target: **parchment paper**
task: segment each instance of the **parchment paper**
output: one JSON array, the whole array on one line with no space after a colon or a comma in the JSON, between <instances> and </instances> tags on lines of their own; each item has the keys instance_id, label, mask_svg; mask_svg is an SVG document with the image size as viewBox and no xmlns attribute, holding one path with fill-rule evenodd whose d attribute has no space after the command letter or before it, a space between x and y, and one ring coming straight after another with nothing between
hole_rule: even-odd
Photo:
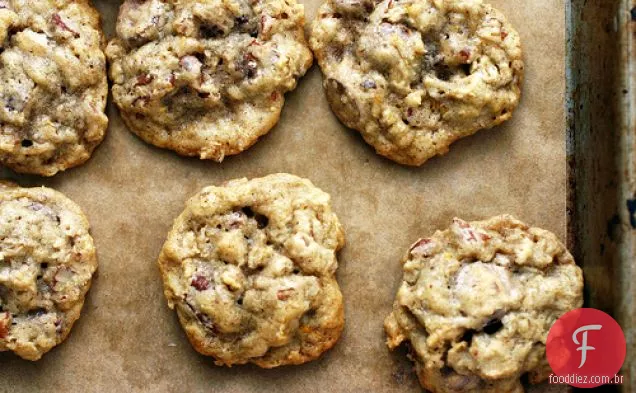
<instances>
[{"instance_id":1,"label":"parchment paper","mask_svg":"<svg viewBox=\"0 0 636 393\"><path fill-rule=\"evenodd\" d=\"M503 11L521 34L527 69L522 101L512 120L497 128L481 132L454 144L449 154L415 169L400 166L376 155L357 133L343 127L329 110L322 88L320 71L315 65L288 97L279 125L247 152L218 164L186 158L146 145L125 128L114 105L109 105L110 128L105 141L86 165L48 179L16 175L4 169L0 174L24 185L45 185L58 189L78 203L88 215L98 250L100 268L80 318L67 341L35 363L24 361L9 353L0 354L0 392L112 392L135 391L160 392L279 392L292 393L325 392L421 392L405 352L389 353L384 343L383 320L389 312L401 275L400 259L413 241L449 224L454 215L470 221L508 212L527 222L555 232L565 241L566 180L564 94L565 9L563 0L490 0L491 4ZM164 299L156 259L174 218L180 213L187 198L204 186L239 177L255 177L284 171L308 178L332 196L334 206L347 232L347 247L341 252L338 277L346 302L346 329L339 343L321 359L305 365L263 371L254 366L220 368L193 350ZM96 0L107 36L112 37L119 1ZM304 0L308 22L314 17L321 0ZM552 390L546 384L533 391Z\"/></svg>"}]
</instances>

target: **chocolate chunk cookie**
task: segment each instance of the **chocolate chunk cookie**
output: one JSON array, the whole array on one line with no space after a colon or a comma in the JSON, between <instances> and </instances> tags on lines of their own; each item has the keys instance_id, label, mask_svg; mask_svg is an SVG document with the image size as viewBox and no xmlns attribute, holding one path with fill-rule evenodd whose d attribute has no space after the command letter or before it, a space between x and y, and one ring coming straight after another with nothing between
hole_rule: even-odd
<instances>
[{"instance_id":1,"label":"chocolate chunk cookie","mask_svg":"<svg viewBox=\"0 0 636 393\"><path fill-rule=\"evenodd\" d=\"M293 0L183 0L150 0L144 1L126 0L121 7L117 25L117 37L110 42L106 51L111 64L110 75L113 82L113 96L128 127L145 141L157 146L174 150L179 154L221 161L225 156L237 154L248 148L277 123L284 103L284 93L294 89L297 81L311 65L312 56L304 37L304 10Z\"/></svg>"},{"instance_id":2,"label":"chocolate chunk cookie","mask_svg":"<svg viewBox=\"0 0 636 393\"><path fill-rule=\"evenodd\" d=\"M435 393L470 392L504 393L524 391L519 379L527 374L531 383L537 383L547 378L551 371L545 356L545 345L549 329L558 318L570 310L582 307L583 274L570 254L554 234L542 229L529 227L509 216L504 215L484 221L468 223L456 218L448 230L436 232L431 238L421 239L413 245L403 261L403 281L397 293L392 312L385 321L388 347L394 348L404 342L409 343L417 374L423 387Z\"/></svg>"},{"instance_id":3,"label":"chocolate chunk cookie","mask_svg":"<svg viewBox=\"0 0 636 393\"><path fill-rule=\"evenodd\" d=\"M492 127L510 118L519 101L523 70L522 54L519 35L500 12L478 0L328 0L320 9L312 27L310 43L324 75L324 85L331 108L344 124L359 131L365 139L379 154L405 165L420 165L432 157L446 153L451 143L482 129Z\"/></svg>"},{"instance_id":4,"label":"chocolate chunk cookie","mask_svg":"<svg viewBox=\"0 0 636 393\"><path fill-rule=\"evenodd\" d=\"M104 42L97 11L90 4L88 0L0 0L0 163L18 172L50 176L64 170L84 163L104 138L108 121L104 113L108 89L106 75L105 59L102 49Z\"/></svg>"},{"instance_id":5,"label":"chocolate chunk cookie","mask_svg":"<svg viewBox=\"0 0 636 393\"><path fill-rule=\"evenodd\" d=\"M75 321L79 318L85 295L90 287L92 276L97 267L96 254L87 219L77 205L60 193L48 188L20 188L10 183L0 182L0 351L12 351L26 360L38 360L47 352L66 339Z\"/></svg>"},{"instance_id":6,"label":"chocolate chunk cookie","mask_svg":"<svg viewBox=\"0 0 636 393\"><path fill-rule=\"evenodd\" d=\"M330 197L306 180L287 174L277 174L254 180L234 180L220 187L207 187L187 202L185 211L177 218L159 257L159 265L163 277L165 294L171 309L175 307L181 323L191 343L198 352L214 357L218 365L253 363L265 368L304 363L317 358L336 343L344 326L343 300L335 275L337 265L336 252L344 246L344 232L330 205Z\"/></svg>"}]
</instances>

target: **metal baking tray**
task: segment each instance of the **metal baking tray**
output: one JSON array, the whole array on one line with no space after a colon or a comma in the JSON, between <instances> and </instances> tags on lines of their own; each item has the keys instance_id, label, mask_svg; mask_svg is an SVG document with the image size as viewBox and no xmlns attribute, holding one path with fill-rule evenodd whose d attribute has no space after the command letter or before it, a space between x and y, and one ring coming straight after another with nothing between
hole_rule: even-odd
<instances>
[{"instance_id":1,"label":"metal baking tray","mask_svg":"<svg viewBox=\"0 0 636 393\"><path fill-rule=\"evenodd\" d=\"M604 387L615 391L632 392L636 390L636 342L634 329L636 325L636 153L636 77L635 68L636 0L631 0L571 0L566 4L567 48L567 118L568 122L567 143L568 178L568 244L585 273L585 305L606 311L618 320L625 333L627 344L627 359L621 371L625 382L622 386Z\"/></svg>"}]
</instances>

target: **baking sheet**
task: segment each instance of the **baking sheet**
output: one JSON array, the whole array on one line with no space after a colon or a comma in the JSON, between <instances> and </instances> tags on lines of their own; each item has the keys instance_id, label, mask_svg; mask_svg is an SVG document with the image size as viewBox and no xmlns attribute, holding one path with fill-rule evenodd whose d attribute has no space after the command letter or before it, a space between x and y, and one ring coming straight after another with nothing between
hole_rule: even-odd
<instances>
[{"instance_id":1,"label":"baking sheet","mask_svg":"<svg viewBox=\"0 0 636 393\"><path fill-rule=\"evenodd\" d=\"M81 317L67 341L36 363L25 362L10 354L0 354L0 392L70 391L225 392L421 392L404 352L390 353L384 344L383 319L388 314L401 276L400 258L413 241L449 224L455 215L469 221L508 212L529 223L553 231L564 240L566 231L565 90L565 35L564 0L490 0L491 4L503 11L520 32L525 53L526 73L522 102L511 121L492 130L484 131L454 144L447 156L433 159L420 168L402 167L376 155L357 133L344 128L330 111L321 88L321 74L315 65L301 81L297 90L289 94L279 125L247 152L218 164L184 157L147 145L127 131L113 105L109 105L110 127L105 141L86 165L48 179L16 175L5 169L0 174L24 185L45 185L60 190L83 207L90 220L99 255L99 270ZM185 200L204 186L239 177L254 177L284 171L308 178L332 196L334 208L346 229L347 246L340 254L338 277L345 299L346 329L338 345L317 362L265 371L253 366L219 368L191 348L174 315L165 304L156 259L173 220L182 210ZM119 1L96 0L108 37L112 35ZM320 0L304 0L308 22L315 16ZM544 384L532 391L554 391Z\"/></svg>"},{"instance_id":2,"label":"baking sheet","mask_svg":"<svg viewBox=\"0 0 636 393\"><path fill-rule=\"evenodd\" d=\"M636 339L633 329L636 325L636 218L636 48L636 0L598 0L583 2L568 2L568 24L570 28L567 57L572 71L567 75L567 96L571 100L568 110L569 126L568 135L568 175L571 182L567 188L570 194L568 212L572 214L568 227L572 234L569 238L575 257L584 270L586 279L585 304L609 313L619 322L625 332L627 343L627 358L620 373L624 378L624 385L604 388L609 391L632 392L636 390Z\"/></svg>"}]
</instances>

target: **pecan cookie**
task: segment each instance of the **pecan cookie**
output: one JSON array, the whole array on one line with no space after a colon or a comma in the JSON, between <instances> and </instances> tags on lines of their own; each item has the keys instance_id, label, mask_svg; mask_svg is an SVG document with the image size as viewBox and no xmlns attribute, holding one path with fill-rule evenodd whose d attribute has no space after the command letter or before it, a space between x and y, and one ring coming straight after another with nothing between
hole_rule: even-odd
<instances>
[{"instance_id":1,"label":"pecan cookie","mask_svg":"<svg viewBox=\"0 0 636 393\"><path fill-rule=\"evenodd\" d=\"M335 275L338 263L336 253L345 244L343 228L330 206L330 197L306 180L287 174L276 174L253 180L233 180L220 187L207 187L188 201L185 211L177 218L159 257L159 265L163 278L165 295L171 308L175 308L190 341L198 352L215 358L218 365L253 363L265 368L304 363L317 358L336 343L344 326L343 300Z\"/></svg>"},{"instance_id":2,"label":"pecan cookie","mask_svg":"<svg viewBox=\"0 0 636 393\"><path fill-rule=\"evenodd\" d=\"M91 5L88 0L0 0L0 163L18 172L51 176L58 172L84 163L104 138L108 120L104 113L108 89L106 74L105 58L102 49L104 42L97 11Z\"/></svg>"},{"instance_id":3,"label":"pecan cookie","mask_svg":"<svg viewBox=\"0 0 636 393\"><path fill-rule=\"evenodd\" d=\"M79 318L85 295L90 287L92 276L97 267L96 254L87 219L77 205L60 193L48 188L21 188L9 183L0 182L0 351L12 351L26 360L38 360L47 352L66 339L75 321Z\"/></svg>"},{"instance_id":4,"label":"pecan cookie","mask_svg":"<svg viewBox=\"0 0 636 393\"><path fill-rule=\"evenodd\" d=\"M403 281L397 293L392 312L385 321L388 346L393 349L403 342L409 343L417 374L423 387L435 393L470 392L504 393L524 391L520 379L527 374L531 383L543 381L551 372L545 356L545 345L549 329L558 318L570 310L582 307L583 274L570 254L554 234L542 229L530 227L505 214L485 221L468 223L456 218L448 230L436 232L431 238L418 240L411 248L403 262Z\"/></svg>"},{"instance_id":5,"label":"pecan cookie","mask_svg":"<svg viewBox=\"0 0 636 393\"><path fill-rule=\"evenodd\" d=\"M331 108L346 126L358 130L377 153L402 164L419 166L434 156L446 153L451 143L482 129L492 127L510 118L520 99L520 85L524 74L519 35L499 11L477 0L328 0L321 7L312 26L310 43L324 75L324 86Z\"/></svg>"},{"instance_id":6,"label":"pecan cookie","mask_svg":"<svg viewBox=\"0 0 636 393\"><path fill-rule=\"evenodd\" d=\"M150 0L144 1L126 0L121 7L117 24L117 37L109 43L106 52L111 63L110 74L113 84L113 96L128 127L148 143L173 150L180 154L221 161L225 156L239 153L248 148L277 123L284 103L284 93L294 89L298 80L311 65L312 56L304 37L304 9L293 0Z\"/></svg>"}]
</instances>

